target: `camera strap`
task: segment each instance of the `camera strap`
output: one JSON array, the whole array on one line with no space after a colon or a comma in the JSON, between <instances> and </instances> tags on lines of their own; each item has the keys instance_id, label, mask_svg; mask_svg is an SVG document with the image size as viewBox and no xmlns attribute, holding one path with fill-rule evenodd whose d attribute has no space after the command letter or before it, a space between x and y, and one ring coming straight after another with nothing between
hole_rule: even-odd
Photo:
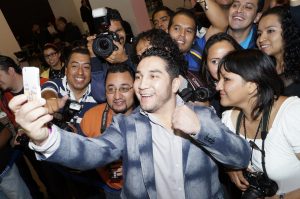
<instances>
[{"instance_id":1,"label":"camera strap","mask_svg":"<svg viewBox=\"0 0 300 199\"><path fill-rule=\"evenodd\" d=\"M101 134L104 132L107 126L107 120L109 108L108 104L106 104L104 111L102 115L101 126L100 130Z\"/></svg>"},{"instance_id":2,"label":"camera strap","mask_svg":"<svg viewBox=\"0 0 300 199\"><path fill-rule=\"evenodd\" d=\"M260 124L261 124L259 128L261 129L262 149L260 150L262 154L262 159L261 161L264 174L265 172L266 177L268 177L267 172L265 166L265 140L267 136L268 131L268 127L270 115L272 109L271 109L269 105L266 109L264 109L262 118L261 119ZM241 110L240 112L237 119L236 130L236 134L238 135L241 133L239 133L241 125L242 118L244 117L244 114ZM255 143L251 143L251 140L250 143L253 153L253 150ZM252 155L251 156L252 158Z\"/></svg>"}]
</instances>

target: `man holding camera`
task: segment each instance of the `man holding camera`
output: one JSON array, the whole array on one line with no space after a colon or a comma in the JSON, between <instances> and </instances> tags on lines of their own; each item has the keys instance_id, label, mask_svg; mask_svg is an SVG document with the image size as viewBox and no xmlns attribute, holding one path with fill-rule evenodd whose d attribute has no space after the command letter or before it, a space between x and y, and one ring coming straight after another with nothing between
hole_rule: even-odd
<instances>
[{"instance_id":1,"label":"man holding camera","mask_svg":"<svg viewBox=\"0 0 300 199\"><path fill-rule=\"evenodd\" d=\"M109 8L100 8L100 16L96 15L94 16L100 20L96 20L96 26L98 26L97 30L102 33L98 35L94 35L87 38L88 42L87 45L91 55L91 59L92 71L94 75L92 77L92 93L97 102L101 102L101 103L105 101L105 93L104 82L107 70L111 65L115 64L124 63L131 67L134 70L136 70L131 57L133 54L132 48L130 44L126 43L126 33L124 28L122 24L123 20L120 14L117 10ZM105 42L105 46L97 45L102 42L98 41L101 40ZM95 11L93 11L93 15L94 15Z\"/></svg>"},{"instance_id":2,"label":"man holding camera","mask_svg":"<svg viewBox=\"0 0 300 199\"><path fill-rule=\"evenodd\" d=\"M115 117L113 122L103 135L93 139L67 133L54 126L48 128L45 124L53 119L48 113L47 108L43 107L44 100L28 102L25 95L17 96L10 104L10 108L15 112L18 123L24 127L34 143L30 143L31 148L37 151L38 158L82 169L87 169L102 166L119 159L122 155L124 183L121 194L122 198L133 198L195 199L201 197L202 199L223 198L223 194L218 177L217 162L232 168L244 168L248 166L250 155L250 147L246 141L227 129L209 107L186 105L176 95L180 85L179 72L181 56L165 49L147 49L138 65L133 87L141 106L129 116L119 115Z\"/></svg>"},{"instance_id":3,"label":"man holding camera","mask_svg":"<svg viewBox=\"0 0 300 199\"><path fill-rule=\"evenodd\" d=\"M52 114L54 112L54 116L59 124L58 125L68 123L71 128L73 128L73 132L80 131L80 122L85 112L97 104L91 94L91 70L90 55L88 49L84 48L74 48L70 53L69 57L66 63L66 69L65 76L60 79L56 79L46 82L42 87L42 97L47 100L47 106ZM58 114L60 108L63 108L63 114Z\"/></svg>"}]
</instances>

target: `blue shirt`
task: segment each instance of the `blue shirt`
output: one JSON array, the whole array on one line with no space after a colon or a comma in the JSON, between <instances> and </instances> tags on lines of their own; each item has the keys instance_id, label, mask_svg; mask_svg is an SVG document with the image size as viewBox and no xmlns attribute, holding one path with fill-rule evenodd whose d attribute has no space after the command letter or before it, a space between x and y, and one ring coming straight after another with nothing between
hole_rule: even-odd
<instances>
[{"instance_id":1,"label":"blue shirt","mask_svg":"<svg viewBox=\"0 0 300 199\"><path fill-rule=\"evenodd\" d=\"M184 55L186 62L187 60L188 66L188 70L196 72L200 71L201 67L202 57L203 50L205 46L206 42L205 38L205 34L204 36L200 38L198 37L197 36L190 50Z\"/></svg>"}]
</instances>

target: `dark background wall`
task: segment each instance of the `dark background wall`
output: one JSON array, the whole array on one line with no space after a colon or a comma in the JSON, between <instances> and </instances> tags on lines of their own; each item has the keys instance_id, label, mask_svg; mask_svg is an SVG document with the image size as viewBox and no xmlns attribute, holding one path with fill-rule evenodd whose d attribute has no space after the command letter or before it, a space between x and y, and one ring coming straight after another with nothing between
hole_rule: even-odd
<instances>
[{"instance_id":1,"label":"dark background wall","mask_svg":"<svg viewBox=\"0 0 300 199\"><path fill-rule=\"evenodd\" d=\"M40 25L41 27L46 26L49 21L54 21L55 19L54 15L48 2L48 0L0 0L0 7L14 35L18 41L20 46L23 46L31 42L31 29L33 24L36 23Z\"/></svg>"}]
</instances>

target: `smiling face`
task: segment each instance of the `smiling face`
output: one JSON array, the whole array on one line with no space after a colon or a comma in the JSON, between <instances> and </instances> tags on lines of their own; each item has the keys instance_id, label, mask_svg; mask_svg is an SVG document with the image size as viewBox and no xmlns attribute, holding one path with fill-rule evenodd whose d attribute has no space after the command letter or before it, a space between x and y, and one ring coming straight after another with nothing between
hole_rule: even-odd
<instances>
[{"instance_id":1,"label":"smiling face","mask_svg":"<svg viewBox=\"0 0 300 199\"><path fill-rule=\"evenodd\" d=\"M107 75L106 82L106 94L107 102L109 106L113 111L115 114L120 113L122 113L127 114L131 112L134 105L134 97L133 84L134 80L133 79L128 71L124 72L110 73ZM114 91L115 92L110 92L110 91Z\"/></svg>"},{"instance_id":2,"label":"smiling face","mask_svg":"<svg viewBox=\"0 0 300 199\"><path fill-rule=\"evenodd\" d=\"M169 33L172 39L175 40L181 52L184 53L188 52L190 50L196 35L196 31L195 33L196 27L195 20L194 20L187 16L182 14L177 14L179 15L174 16L172 23L172 24L169 29Z\"/></svg>"},{"instance_id":3,"label":"smiling face","mask_svg":"<svg viewBox=\"0 0 300 199\"><path fill-rule=\"evenodd\" d=\"M91 71L90 56L85 54L75 53L74 52L71 56L66 69L66 75L68 84L74 93L75 92L84 92L86 89L91 79Z\"/></svg>"},{"instance_id":4,"label":"smiling face","mask_svg":"<svg viewBox=\"0 0 300 199\"><path fill-rule=\"evenodd\" d=\"M258 0L234 0L234 1L229 10L229 27L233 30L237 31L241 31L250 30L251 26L255 21L256 23L259 18L257 14L258 6Z\"/></svg>"},{"instance_id":5,"label":"smiling face","mask_svg":"<svg viewBox=\"0 0 300 199\"><path fill-rule=\"evenodd\" d=\"M60 52L55 51L53 48L48 48L43 51L44 58L47 63L51 68L55 68L56 66L60 66L60 56L61 56Z\"/></svg>"},{"instance_id":6,"label":"smiling face","mask_svg":"<svg viewBox=\"0 0 300 199\"><path fill-rule=\"evenodd\" d=\"M258 32L257 45L259 49L269 55L271 55L277 58L282 57L284 52L284 43L282 35L282 29L280 21L278 16L274 14L270 14L270 15L265 16L260 20L258 28Z\"/></svg>"},{"instance_id":7,"label":"smiling face","mask_svg":"<svg viewBox=\"0 0 300 199\"><path fill-rule=\"evenodd\" d=\"M136 75L134 85L134 89L137 97L140 103L141 108L145 111L151 113L155 113L159 114L161 113L168 112L175 107L176 99L176 93L178 89L179 85L179 78L175 78L172 80L169 74L166 69L166 62L162 58L155 56L150 56L142 59L137 67Z\"/></svg>"},{"instance_id":8,"label":"smiling face","mask_svg":"<svg viewBox=\"0 0 300 199\"><path fill-rule=\"evenodd\" d=\"M219 79L218 78L218 74L217 73L219 61L227 54L232 51L235 50L233 46L227 41L223 40L214 44L208 49L207 60L207 65L209 72L214 79L215 80Z\"/></svg>"},{"instance_id":9,"label":"smiling face","mask_svg":"<svg viewBox=\"0 0 300 199\"><path fill-rule=\"evenodd\" d=\"M221 68L220 77L219 81L216 88L220 93L220 101L221 105L226 107L229 106L243 108L249 105L250 100L252 97L254 93L253 92L253 87L254 83L248 82L245 81L240 75L230 72L225 71L224 68Z\"/></svg>"}]
</instances>

